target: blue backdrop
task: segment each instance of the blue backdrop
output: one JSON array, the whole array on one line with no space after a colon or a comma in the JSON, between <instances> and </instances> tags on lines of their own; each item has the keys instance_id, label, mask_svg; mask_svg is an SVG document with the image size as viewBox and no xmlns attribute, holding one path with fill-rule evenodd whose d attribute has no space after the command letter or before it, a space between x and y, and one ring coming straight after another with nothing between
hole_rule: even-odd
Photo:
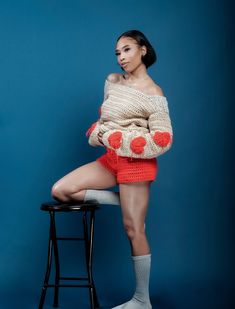
<instances>
[{"instance_id":1,"label":"blue backdrop","mask_svg":"<svg viewBox=\"0 0 235 309\"><path fill-rule=\"evenodd\" d=\"M149 69L149 74L162 88L168 100L174 132L174 144L170 151L158 159L159 167L158 179L152 186L146 228L152 252L150 290L153 308L198 309L232 309L234 304L234 251L233 242L234 190L232 184L234 150L232 146L234 129L234 101L232 61L234 57L234 41L232 37L232 8L227 1L154 1L120 0L116 2L106 0L98 1L73 0L9 1L0 0L0 74L1 200L0 249L0 309L20 308L27 309L37 308L45 271L49 220L46 214L40 211L40 203L50 200L51 187L55 181L77 167L94 160L104 152L104 148L95 148L88 145L85 133L88 128L98 117L98 109L102 102L104 81L110 72L121 72L114 53L116 38L125 30L138 29L144 32L156 49L159 61ZM111 307L127 300L134 292L134 280L129 243L122 226L120 207L106 205L97 213L94 254L94 276L101 306ZM62 251L63 275L83 272L83 247L73 244L58 247ZM62 289L61 294L61 308L89 308L88 292L84 289ZM59 216L60 231L74 234L80 230L79 217ZM52 294L49 290L46 301L48 309L52 303Z\"/></svg>"}]
</instances>

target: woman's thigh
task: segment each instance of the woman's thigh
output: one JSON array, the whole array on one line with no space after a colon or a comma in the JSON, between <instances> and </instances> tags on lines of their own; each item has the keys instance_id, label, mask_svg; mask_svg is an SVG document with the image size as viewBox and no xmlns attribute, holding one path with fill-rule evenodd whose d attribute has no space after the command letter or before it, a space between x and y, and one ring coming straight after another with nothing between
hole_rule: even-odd
<instances>
[{"instance_id":1,"label":"woman's thigh","mask_svg":"<svg viewBox=\"0 0 235 309\"><path fill-rule=\"evenodd\" d=\"M124 224L130 225L137 228L144 225L144 223L148 207L149 197L151 182L149 181L145 181L143 182L127 183L119 184L119 188L121 207L123 219Z\"/></svg>"},{"instance_id":2,"label":"woman's thigh","mask_svg":"<svg viewBox=\"0 0 235 309\"><path fill-rule=\"evenodd\" d=\"M52 190L59 190L68 191L71 193L75 193L81 190L86 189L103 189L111 187L117 184L115 176L111 173L97 161L94 161L83 165L72 171L57 181L53 186Z\"/></svg>"}]
</instances>

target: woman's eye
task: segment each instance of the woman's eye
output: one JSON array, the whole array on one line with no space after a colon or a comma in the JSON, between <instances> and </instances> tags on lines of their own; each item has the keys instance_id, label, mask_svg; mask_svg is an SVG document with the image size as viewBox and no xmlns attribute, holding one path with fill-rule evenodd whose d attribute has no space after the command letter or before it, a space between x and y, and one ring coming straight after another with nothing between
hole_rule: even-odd
<instances>
[{"instance_id":1,"label":"woman's eye","mask_svg":"<svg viewBox=\"0 0 235 309\"><path fill-rule=\"evenodd\" d=\"M130 50L130 48L125 48L124 51L126 52ZM119 53L115 53L116 56L119 56L121 54Z\"/></svg>"}]
</instances>

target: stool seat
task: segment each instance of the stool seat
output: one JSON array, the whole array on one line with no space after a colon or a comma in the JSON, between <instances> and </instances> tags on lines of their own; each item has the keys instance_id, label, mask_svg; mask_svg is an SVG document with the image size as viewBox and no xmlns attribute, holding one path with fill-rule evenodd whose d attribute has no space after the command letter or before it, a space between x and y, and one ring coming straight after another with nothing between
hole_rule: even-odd
<instances>
[{"instance_id":1,"label":"stool seat","mask_svg":"<svg viewBox=\"0 0 235 309\"><path fill-rule=\"evenodd\" d=\"M45 202L41 204L41 208L40 209L44 211L61 211L66 212L75 211L96 210L100 209L99 204L96 200L89 200L85 202L83 201L63 202L53 202L55 201L49 202Z\"/></svg>"},{"instance_id":2,"label":"stool seat","mask_svg":"<svg viewBox=\"0 0 235 309\"><path fill-rule=\"evenodd\" d=\"M89 290L91 309L99 308L99 303L93 278L92 269L93 245L94 229L95 211L100 209L98 201L94 199L95 200L65 202L51 201L42 203L40 209L48 212L50 216L49 237L46 271L38 309L43 309L47 288L54 288L54 298L53 307L59 307L59 301L58 296L59 292L59 288L66 287L68 288L73 287L88 288ZM85 257L87 272L87 277L75 277L61 276L60 271L59 253L57 241L68 241L72 240L83 241L85 245ZM79 212L83 214L82 218L83 226L83 237L58 237L56 230L56 213L59 212ZM54 284L50 284L49 282L51 270L53 252L54 252L55 274ZM65 284L61 282L65 280L88 281L81 284Z\"/></svg>"}]
</instances>

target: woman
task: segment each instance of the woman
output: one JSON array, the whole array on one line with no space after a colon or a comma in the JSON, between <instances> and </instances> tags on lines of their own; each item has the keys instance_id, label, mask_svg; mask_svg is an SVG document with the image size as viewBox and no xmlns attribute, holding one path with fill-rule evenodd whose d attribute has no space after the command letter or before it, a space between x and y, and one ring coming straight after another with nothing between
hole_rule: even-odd
<instances>
[{"instance_id":1,"label":"woman","mask_svg":"<svg viewBox=\"0 0 235 309\"><path fill-rule=\"evenodd\" d=\"M173 135L167 100L160 86L155 83L147 73L147 68L156 61L155 51L144 34L137 30L131 30L124 33L117 39L115 52L118 62L125 74L115 73L109 74L105 81L104 94L104 100L100 108L100 117L87 131L89 145L105 147L107 152L93 162L84 165L74 170L54 184L52 191L53 197L62 201L96 199L101 203L120 204L123 218L123 224L130 242L136 281L136 289L132 299L114 308L138 309L143 308L152 308L149 295L149 282L151 258L151 254L145 231L145 219L148 207L150 184L156 179L158 166L156 157L170 149L173 141ZM119 184L119 193L103 190Z\"/></svg>"}]
</instances>

